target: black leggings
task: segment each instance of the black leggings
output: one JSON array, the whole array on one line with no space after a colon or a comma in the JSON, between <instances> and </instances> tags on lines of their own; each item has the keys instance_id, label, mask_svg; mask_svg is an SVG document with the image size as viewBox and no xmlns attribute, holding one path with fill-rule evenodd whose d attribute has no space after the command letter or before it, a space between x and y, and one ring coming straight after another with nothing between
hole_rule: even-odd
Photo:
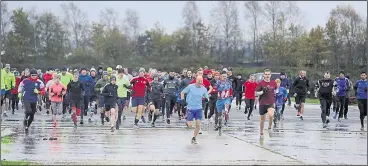
<instances>
[{"instance_id":1,"label":"black leggings","mask_svg":"<svg viewBox=\"0 0 368 166\"><path fill-rule=\"evenodd\" d=\"M360 119L361 125L363 128L364 124L364 119L366 115L367 117L367 99L358 99L358 106L360 113Z\"/></svg>"},{"instance_id":2,"label":"black leggings","mask_svg":"<svg viewBox=\"0 0 368 166\"><path fill-rule=\"evenodd\" d=\"M336 111L339 111L339 118L342 118L344 113L345 100L345 96L338 96L338 101Z\"/></svg>"},{"instance_id":3,"label":"black leggings","mask_svg":"<svg viewBox=\"0 0 368 166\"><path fill-rule=\"evenodd\" d=\"M175 105L176 101L176 97L175 96L169 97L171 96L166 96L166 117L169 118L170 118L170 116L172 113L172 111Z\"/></svg>"},{"instance_id":4,"label":"black leggings","mask_svg":"<svg viewBox=\"0 0 368 166\"><path fill-rule=\"evenodd\" d=\"M246 99L245 101L246 105L245 110L248 110L249 108L248 119L252 113L253 109L254 109L254 105L255 101L254 99Z\"/></svg>"},{"instance_id":5,"label":"black leggings","mask_svg":"<svg viewBox=\"0 0 368 166\"><path fill-rule=\"evenodd\" d=\"M12 112L13 111L15 110L15 106L19 104L19 99L17 94L12 94L11 98L12 102L11 104L12 108Z\"/></svg>"},{"instance_id":6,"label":"black leggings","mask_svg":"<svg viewBox=\"0 0 368 166\"><path fill-rule=\"evenodd\" d=\"M235 92L236 102L236 106L241 105L242 99L242 92Z\"/></svg>"},{"instance_id":7,"label":"black leggings","mask_svg":"<svg viewBox=\"0 0 368 166\"><path fill-rule=\"evenodd\" d=\"M326 123L326 116L329 116L330 114L330 108L332 103L332 99L322 99L321 97L320 101L321 113L321 118L323 123Z\"/></svg>"},{"instance_id":8,"label":"black leggings","mask_svg":"<svg viewBox=\"0 0 368 166\"><path fill-rule=\"evenodd\" d=\"M32 103L25 101L24 102L25 113L24 122L26 127L29 127L33 121L34 119L34 115L37 110L36 109L37 103Z\"/></svg>"},{"instance_id":9,"label":"black leggings","mask_svg":"<svg viewBox=\"0 0 368 166\"><path fill-rule=\"evenodd\" d=\"M208 102L206 102L202 100L202 105L204 109L204 114L206 120L208 116L208 112L209 106Z\"/></svg>"},{"instance_id":10,"label":"black leggings","mask_svg":"<svg viewBox=\"0 0 368 166\"><path fill-rule=\"evenodd\" d=\"M209 100L208 105L210 112L208 116L208 118L211 118L214 114L216 110L217 113L216 101L217 103L217 97L210 97Z\"/></svg>"},{"instance_id":11,"label":"black leggings","mask_svg":"<svg viewBox=\"0 0 368 166\"><path fill-rule=\"evenodd\" d=\"M345 98L345 102L344 105L345 103L344 108L344 116L348 117L347 116L348 111L349 99L349 98Z\"/></svg>"}]
</instances>

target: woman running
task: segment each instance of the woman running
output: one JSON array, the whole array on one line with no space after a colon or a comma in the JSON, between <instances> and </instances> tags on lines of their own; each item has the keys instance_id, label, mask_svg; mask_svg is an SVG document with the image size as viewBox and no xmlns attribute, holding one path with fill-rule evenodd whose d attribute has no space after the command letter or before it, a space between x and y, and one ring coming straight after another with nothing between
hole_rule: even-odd
<instances>
[{"instance_id":1,"label":"woman running","mask_svg":"<svg viewBox=\"0 0 368 166\"><path fill-rule=\"evenodd\" d=\"M54 83L50 86L48 90L51 103L51 107L53 111L53 117L52 115L53 123L53 127L56 127L56 116L57 114L61 115L63 110L63 97L66 93L67 88L60 82L60 75L54 75Z\"/></svg>"},{"instance_id":2,"label":"woman running","mask_svg":"<svg viewBox=\"0 0 368 166\"><path fill-rule=\"evenodd\" d=\"M116 78L113 74L110 78L110 84L108 84L103 88L102 95L104 96L105 112L106 117L110 117L111 128L111 132L114 132L117 119L117 111L116 113L117 107L117 102L118 96L117 91L118 87L116 84Z\"/></svg>"}]
</instances>

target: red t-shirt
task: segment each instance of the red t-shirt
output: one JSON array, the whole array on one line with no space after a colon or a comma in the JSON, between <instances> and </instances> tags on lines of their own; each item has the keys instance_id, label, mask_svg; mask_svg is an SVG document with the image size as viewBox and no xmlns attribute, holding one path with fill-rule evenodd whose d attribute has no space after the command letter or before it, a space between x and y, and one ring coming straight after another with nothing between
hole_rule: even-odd
<instances>
[{"instance_id":1,"label":"red t-shirt","mask_svg":"<svg viewBox=\"0 0 368 166\"><path fill-rule=\"evenodd\" d=\"M132 85L132 91L134 91L134 93L132 93L132 96L135 97L145 97L145 91L146 89L144 88L148 87L148 88L150 87L150 83L149 82L146 78L142 77L137 77L133 78L130 82Z\"/></svg>"},{"instance_id":2,"label":"red t-shirt","mask_svg":"<svg viewBox=\"0 0 368 166\"><path fill-rule=\"evenodd\" d=\"M208 89L209 89L209 88L211 85L210 81L206 80L208 79L203 78L203 86ZM196 80L194 79L189 83L192 84L196 83Z\"/></svg>"},{"instance_id":3,"label":"red t-shirt","mask_svg":"<svg viewBox=\"0 0 368 166\"><path fill-rule=\"evenodd\" d=\"M276 82L272 80L270 82L266 82L263 80L261 80L258 84L255 90L255 91L259 91L263 90L264 92L259 98L259 105L271 105L275 103L275 90L277 87Z\"/></svg>"},{"instance_id":4,"label":"red t-shirt","mask_svg":"<svg viewBox=\"0 0 368 166\"><path fill-rule=\"evenodd\" d=\"M149 82L152 82L152 78L150 74L146 74L145 77Z\"/></svg>"},{"instance_id":5,"label":"red t-shirt","mask_svg":"<svg viewBox=\"0 0 368 166\"><path fill-rule=\"evenodd\" d=\"M255 90L257 86L257 82L250 82L249 80L245 82L244 82L243 86L245 87L245 91L244 93L245 99L255 99Z\"/></svg>"}]
</instances>

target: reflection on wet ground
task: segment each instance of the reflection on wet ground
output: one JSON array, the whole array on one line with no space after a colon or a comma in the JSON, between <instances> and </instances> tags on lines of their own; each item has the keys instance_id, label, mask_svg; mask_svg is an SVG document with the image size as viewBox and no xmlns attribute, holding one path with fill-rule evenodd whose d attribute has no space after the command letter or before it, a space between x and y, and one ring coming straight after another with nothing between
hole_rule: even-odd
<instances>
[{"instance_id":1,"label":"reflection on wet ground","mask_svg":"<svg viewBox=\"0 0 368 166\"><path fill-rule=\"evenodd\" d=\"M37 115L28 135L24 134L21 122L22 114L12 115L2 121L2 128L11 129L13 141L5 146L2 142L1 159L35 161L47 164L169 164L293 164L367 164L367 132L361 132L358 117L357 110L350 110L349 119L338 122L332 119L327 129L322 128L319 110L312 106L305 114L304 122L295 117L296 112L288 107L285 113L285 120L281 122L271 131L264 130L265 135L263 139L259 139L259 116L255 112L250 121L246 120L242 111L233 111L231 115L231 121L228 127L224 129L225 135L219 136L213 129L213 124L207 123L202 124L203 134L197 137L198 145L190 145L193 129L185 129L184 121L172 120L172 125L166 125L160 118L157 123L157 128L151 129L150 124L140 123L141 128L137 130L132 129L133 113L127 113L127 119L120 130L111 133L107 124L101 127L97 114L92 123L86 123L77 129L73 129L71 119L67 118L59 122L57 128L52 128L51 116L45 115ZM264 123L267 129L268 122Z\"/></svg>"}]
</instances>

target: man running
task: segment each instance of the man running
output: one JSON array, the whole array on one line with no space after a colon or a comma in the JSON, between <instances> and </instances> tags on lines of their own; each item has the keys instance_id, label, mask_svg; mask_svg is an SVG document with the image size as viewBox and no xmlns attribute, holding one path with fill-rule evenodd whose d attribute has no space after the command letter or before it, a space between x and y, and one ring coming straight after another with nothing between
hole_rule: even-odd
<instances>
[{"instance_id":1,"label":"man running","mask_svg":"<svg viewBox=\"0 0 368 166\"><path fill-rule=\"evenodd\" d=\"M248 113L247 119L250 120L250 117L252 113L254 107L256 95L255 97L255 90L257 86L257 82L255 81L255 77L252 73L252 75L250 75L249 80L247 80L244 84L244 91L245 101L246 105L244 113L246 114Z\"/></svg>"},{"instance_id":2,"label":"man running","mask_svg":"<svg viewBox=\"0 0 368 166\"><path fill-rule=\"evenodd\" d=\"M208 94L207 90L203 85L203 77L201 76L197 76L195 84L188 85L181 93L181 97L184 101L185 95L186 94L187 95L185 100L186 102L188 112L187 119L187 126L191 128L192 126L192 122L195 118L195 124L196 126L193 134L193 138L191 140L192 144L197 144L196 139L197 136L200 130L200 122L202 119L203 110L202 101L203 98L208 101Z\"/></svg>"},{"instance_id":3,"label":"man running","mask_svg":"<svg viewBox=\"0 0 368 166\"><path fill-rule=\"evenodd\" d=\"M25 133L28 134L28 129L33 121L34 117L34 115L37 111L36 108L38 100L38 94L43 95L45 92L45 87L44 83L40 80L38 79L37 75L37 71L33 68L30 72L30 78L28 78L22 81L19 86L18 91L18 97L23 99L25 111L25 115L24 119L23 124L25 128Z\"/></svg>"},{"instance_id":4,"label":"man running","mask_svg":"<svg viewBox=\"0 0 368 166\"><path fill-rule=\"evenodd\" d=\"M88 109L90 100L91 90L92 90L94 86L94 82L90 75L87 74L87 70L86 68L82 68L81 71L79 78L79 80L83 85L84 89L83 89L84 91L82 92L84 97L83 101L84 101L83 107L83 111L81 115L81 119L80 124L83 124L83 116L87 116Z\"/></svg>"},{"instance_id":5,"label":"man running","mask_svg":"<svg viewBox=\"0 0 368 166\"><path fill-rule=\"evenodd\" d=\"M321 117L323 125L323 129L324 127L325 129L330 121L329 118L330 112L330 108L332 103L333 97L336 94L334 90L334 82L330 77L330 72L326 71L328 72L325 72L324 77L323 79L317 81L316 86L316 91L315 96L317 99L318 97L320 101L321 113Z\"/></svg>"},{"instance_id":6,"label":"man running","mask_svg":"<svg viewBox=\"0 0 368 166\"><path fill-rule=\"evenodd\" d=\"M231 81L226 77L228 77L226 72L223 72L221 75L220 79L217 82L215 86L217 90L218 96L216 104L217 111L215 121L215 131L219 130L219 128L222 128L222 117L224 112L226 113L225 116L225 120L224 125L227 125L227 121L229 120L229 116L228 114L230 111L230 107L233 94L232 93L232 85Z\"/></svg>"},{"instance_id":7,"label":"man running","mask_svg":"<svg viewBox=\"0 0 368 166\"><path fill-rule=\"evenodd\" d=\"M5 110L3 112L3 116L6 117L7 117L6 110L10 110L11 92L11 91L15 86L15 78L14 74L10 71L10 64L6 64L4 70L5 71L4 74L5 91L5 95L2 102L1 102L3 107L4 104L6 106L1 109Z\"/></svg>"},{"instance_id":8,"label":"man running","mask_svg":"<svg viewBox=\"0 0 368 166\"><path fill-rule=\"evenodd\" d=\"M155 122L157 119L159 115L161 106L161 99L163 95L164 89L163 84L158 81L158 74L154 74L153 77L153 81L151 84L152 90L149 95L150 102L149 107L151 112L153 112L150 114L153 114L153 119L151 125L153 127L155 127Z\"/></svg>"},{"instance_id":9,"label":"man running","mask_svg":"<svg viewBox=\"0 0 368 166\"><path fill-rule=\"evenodd\" d=\"M300 119L303 120L304 106L305 101L306 99L306 95L309 94L310 94L309 87L309 80L306 76L306 71L303 71L303 70L299 72L299 77L297 77L294 81L292 86L293 86L295 91L294 95L296 104L295 103L295 107L298 111L297 117L298 116L300 116Z\"/></svg>"},{"instance_id":10,"label":"man running","mask_svg":"<svg viewBox=\"0 0 368 166\"><path fill-rule=\"evenodd\" d=\"M335 79L335 81L336 95L338 99L338 103L335 114L334 118L335 120L338 110L339 112L338 121L340 122L343 117L344 113L345 99L346 94L349 90L350 89L349 80L345 77L345 73L342 71L339 72L339 77Z\"/></svg>"},{"instance_id":11,"label":"man running","mask_svg":"<svg viewBox=\"0 0 368 166\"><path fill-rule=\"evenodd\" d=\"M236 108L237 110L241 110L241 106L243 93L244 88L243 87L244 81L245 83L244 79L243 79L241 74L237 74L237 76L234 81L234 90L236 101Z\"/></svg>"},{"instance_id":12,"label":"man running","mask_svg":"<svg viewBox=\"0 0 368 166\"><path fill-rule=\"evenodd\" d=\"M132 97L132 111L135 112L136 112L136 117L134 123L134 127L138 128L138 123L142 116L143 112L143 108L145 101L145 96L146 88L150 89L150 85L148 80L144 77L145 71L144 67L139 70L139 74L138 77L133 78L130 82L132 85L132 93L131 91Z\"/></svg>"},{"instance_id":13,"label":"man running","mask_svg":"<svg viewBox=\"0 0 368 166\"><path fill-rule=\"evenodd\" d=\"M358 106L360 113L361 131L364 131L364 120L367 115L367 108L368 90L368 83L367 76L366 72L361 72L361 79L357 81L354 87L355 95L357 96L358 102Z\"/></svg>"},{"instance_id":14,"label":"man running","mask_svg":"<svg viewBox=\"0 0 368 166\"><path fill-rule=\"evenodd\" d=\"M179 88L179 81L174 77L174 73L172 70L169 74L169 78L165 80L164 79L163 85L165 90L164 90L166 102L166 120L167 124L170 124L170 116L175 105L176 101L176 92Z\"/></svg>"},{"instance_id":15,"label":"man running","mask_svg":"<svg viewBox=\"0 0 368 166\"><path fill-rule=\"evenodd\" d=\"M118 95L117 93L118 87L116 84L116 77L112 75L110 78L110 83L106 85L103 89L102 94L104 96L105 110L105 114L107 117L111 117L111 132L114 132L115 130L115 126L117 122L117 114L116 110L117 110Z\"/></svg>"},{"instance_id":16,"label":"man running","mask_svg":"<svg viewBox=\"0 0 368 166\"><path fill-rule=\"evenodd\" d=\"M116 84L118 87L117 93L118 97L118 115L116 125L116 129L119 129L119 127L121 124L121 118L123 114L123 111L125 106L125 102L128 100L127 95L128 89L131 89L130 81L129 81L127 76L124 74L124 70L122 67L118 69L118 75L116 79ZM123 118L124 120L125 118L125 114Z\"/></svg>"},{"instance_id":17,"label":"man running","mask_svg":"<svg viewBox=\"0 0 368 166\"><path fill-rule=\"evenodd\" d=\"M81 106L83 102L83 98L82 93L84 90L83 84L79 81L79 73L77 72L76 71L73 75L74 78L73 81L68 84L67 89L68 92L70 96L70 104L72 111L72 119L74 123L74 128L77 128L77 116L80 114Z\"/></svg>"},{"instance_id":18,"label":"man running","mask_svg":"<svg viewBox=\"0 0 368 166\"><path fill-rule=\"evenodd\" d=\"M101 124L104 125L104 120L106 119L107 122L109 122L109 120L106 116L105 118L104 101L104 96L101 94L104 87L106 85L109 83L108 76L108 75L107 71L103 71L102 76L102 78L98 80L94 88L95 91L98 96L98 107L97 109L98 111L101 115Z\"/></svg>"},{"instance_id":19,"label":"man running","mask_svg":"<svg viewBox=\"0 0 368 166\"><path fill-rule=\"evenodd\" d=\"M58 76L60 76L60 80L61 84L65 87L67 87L70 82L74 79L72 74L68 72L68 68L66 67L65 66L62 70L61 74ZM63 97L63 102L62 104L63 110L62 109L63 117L64 119L66 116L66 111L69 105L69 99L68 94L65 94ZM69 114L71 113L69 110Z\"/></svg>"},{"instance_id":20,"label":"man running","mask_svg":"<svg viewBox=\"0 0 368 166\"><path fill-rule=\"evenodd\" d=\"M259 96L259 104L260 124L260 135L261 139L263 138L264 122L265 124L266 113L268 113L269 117L269 125L268 129L270 133L272 128L272 124L275 108L274 104L275 102L275 90L277 87L276 83L270 79L271 77L271 70L265 68L264 73L264 79L260 81L259 82L255 90L256 91L256 95Z\"/></svg>"},{"instance_id":21,"label":"man running","mask_svg":"<svg viewBox=\"0 0 368 166\"><path fill-rule=\"evenodd\" d=\"M56 114L61 115L63 110L63 97L66 93L67 89L60 81L60 75L55 75L55 82L48 88L49 96L51 103L51 107L53 111L53 117L52 115L53 123L53 127L56 127Z\"/></svg>"},{"instance_id":22,"label":"man running","mask_svg":"<svg viewBox=\"0 0 368 166\"><path fill-rule=\"evenodd\" d=\"M215 86L218 81L219 81L220 77L220 73L218 72L214 72L214 79L210 80L211 86L213 87L211 92L209 96L209 100L208 104L210 111L209 116L208 114L208 118L211 124L212 122L213 124L213 116L215 113L216 112L217 114L217 109L216 104L218 97L218 92L216 87Z\"/></svg>"}]
</instances>

